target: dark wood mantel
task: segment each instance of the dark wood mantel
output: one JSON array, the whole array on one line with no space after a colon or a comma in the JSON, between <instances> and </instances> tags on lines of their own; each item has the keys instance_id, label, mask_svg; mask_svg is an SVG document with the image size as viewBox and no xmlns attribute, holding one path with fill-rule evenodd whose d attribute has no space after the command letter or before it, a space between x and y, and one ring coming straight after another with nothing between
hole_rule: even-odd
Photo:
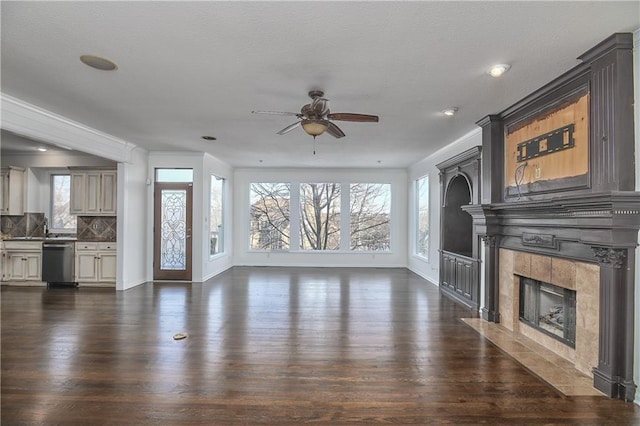
<instances>
[{"instance_id":1,"label":"dark wood mantel","mask_svg":"<svg viewBox=\"0 0 640 426\"><path fill-rule=\"evenodd\" d=\"M482 315L486 321L500 322L499 289L499 249L503 248L598 264L600 268L599 362L594 368L594 386L609 396L630 401L634 399L636 386L633 381L635 254L640 226L640 192L635 192L635 158L633 109L632 34L615 34L580 56L582 63L501 113L489 115L476 123L483 128L482 194L480 203L463 207L473 218L475 234L484 241L484 268L485 288ZM518 193L511 192L507 180L513 181L513 174L506 174L506 155L513 155L514 144L507 150L507 136L538 120L543 120L569 103L588 96L588 109L581 120L588 120L588 130L581 135L582 150L588 149L583 165L587 172L542 182L533 182L517 187ZM527 157L531 163L545 162L537 157ZM521 156L517 164L527 167ZM547 158L557 155L551 152Z\"/></svg>"}]
</instances>

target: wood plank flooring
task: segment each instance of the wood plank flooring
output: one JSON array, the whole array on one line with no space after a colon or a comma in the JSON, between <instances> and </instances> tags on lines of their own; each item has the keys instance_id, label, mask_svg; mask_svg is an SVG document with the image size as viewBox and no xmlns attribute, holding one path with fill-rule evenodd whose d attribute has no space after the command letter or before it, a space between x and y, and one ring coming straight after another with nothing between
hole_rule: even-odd
<instances>
[{"instance_id":1,"label":"wood plank flooring","mask_svg":"<svg viewBox=\"0 0 640 426\"><path fill-rule=\"evenodd\" d=\"M640 406L600 396L564 397L459 320L474 313L440 296L437 288L405 269L353 269L236 267L203 284L149 283L124 292L105 289L58 289L2 287L1 424L117 424L121 425L252 424L324 424L385 423L408 424L640 424ZM187 340L173 340L174 333L188 332Z\"/></svg>"}]
</instances>

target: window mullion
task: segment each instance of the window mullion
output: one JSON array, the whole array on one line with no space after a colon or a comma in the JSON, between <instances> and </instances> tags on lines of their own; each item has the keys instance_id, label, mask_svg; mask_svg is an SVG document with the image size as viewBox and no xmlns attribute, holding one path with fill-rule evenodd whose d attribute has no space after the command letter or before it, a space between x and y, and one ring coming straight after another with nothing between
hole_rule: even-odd
<instances>
[{"instance_id":1,"label":"window mullion","mask_svg":"<svg viewBox=\"0 0 640 426\"><path fill-rule=\"evenodd\" d=\"M300 210L300 182L291 182L290 187L290 251L300 251L300 221L301 217Z\"/></svg>"},{"instance_id":2,"label":"window mullion","mask_svg":"<svg viewBox=\"0 0 640 426\"><path fill-rule=\"evenodd\" d=\"M341 198L340 202L341 204L340 208L341 213L340 228L340 250L345 251L350 251L350 207L350 184L342 182L341 185Z\"/></svg>"}]
</instances>

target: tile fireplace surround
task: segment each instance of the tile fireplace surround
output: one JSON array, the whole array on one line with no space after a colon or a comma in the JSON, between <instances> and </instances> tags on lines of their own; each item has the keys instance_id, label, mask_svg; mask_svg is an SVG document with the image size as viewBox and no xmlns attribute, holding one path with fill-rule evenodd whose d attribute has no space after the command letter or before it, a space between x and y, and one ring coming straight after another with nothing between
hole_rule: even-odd
<instances>
[{"instance_id":1,"label":"tile fireplace surround","mask_svg":"<svg viewBox=\"0 0 640 426\"><path fill-rule=\"evenodd\" d=\"M517 334L530 338L573 364L577 370L593 378L592 368L598 365L599 304L600 269L599 265L504 249L500 249L499 298L501 325ZM553 284L560 287L576 291L576 336L575 349L519 321L519 296L521 276Z\"/></svg>"}]
</instances>

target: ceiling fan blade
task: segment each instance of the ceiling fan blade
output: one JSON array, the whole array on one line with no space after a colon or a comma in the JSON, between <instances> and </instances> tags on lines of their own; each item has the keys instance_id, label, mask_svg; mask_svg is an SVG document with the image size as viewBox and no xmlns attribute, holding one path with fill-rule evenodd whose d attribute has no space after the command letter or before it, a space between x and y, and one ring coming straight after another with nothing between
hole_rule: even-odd
<instances>
[{"instance_id":1,"label":"ceiling fan blade","mask_svg":"<svg viewBox=\"0 0 640 426\"><path fill-rule=\"evenodd\" d=\"M331 113L327 115L328 119L341 121L362 122L379 122L379 117L375 115L360 114L352 113Z\"/></svg>"},{"instance_id":2,"label":"ceiling fan blade","mask_svg":"<svg viewBox=\"0 0 640 426\"><path fill-rule=\"evenodd\" d=\"M253 114L260 114L279 115L292 116L296 116L300 118L301 114L299 113L288 112L272 111L267 111L255 110L250 112Z\"/></svg>"},{"instance_id":3,"label":"ceiling fan blade","mask_svg":"<svg viewBox=\"0 0 640 426\"><path fill-rule=\"evenodd\" d=\"M337 126L334 123L328 122L328 126L326 132L336 138L341 138L345 136L344 132Z\"/></svg>"},{"instance_id":4,"label":"ceiling fan blade","mask_svg":"<svg viewBox=\"0 0 640 426\"><path fill-rule=\"evenodd\" d=\"M301 121L296 122L286 127L276 134L283 135L293 130L301 125Z\"/></svg>"}]
</instances>

